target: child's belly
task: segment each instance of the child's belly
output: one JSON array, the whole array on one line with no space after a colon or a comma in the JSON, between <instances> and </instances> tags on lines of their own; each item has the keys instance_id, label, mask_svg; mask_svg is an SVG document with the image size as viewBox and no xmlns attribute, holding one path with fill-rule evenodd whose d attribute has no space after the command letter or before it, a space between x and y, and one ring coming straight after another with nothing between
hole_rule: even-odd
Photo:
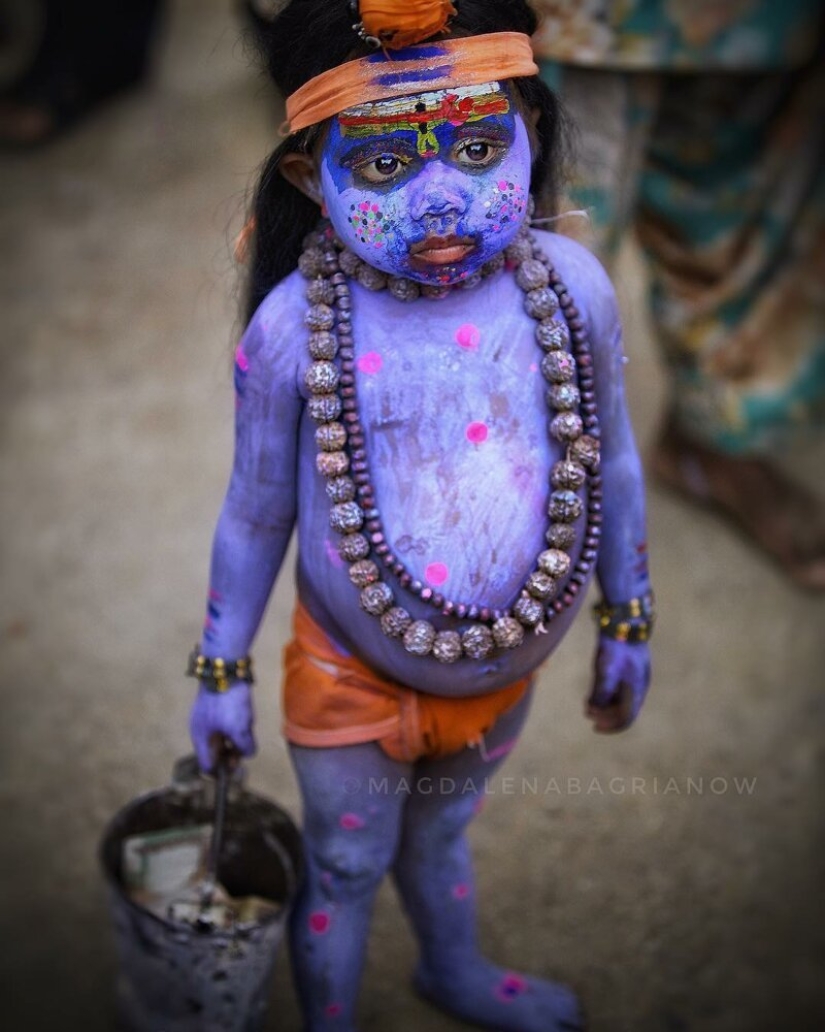
<instances>
[{"instance_id":1,"label":"child's belly","mask_svg":"<svg viewBox=\"0 0 825 1032\"><path fill-rule=\"evenodd\" d=\"M548 433L549 418L534 324L515 304L507 307L517 315L467 323L467 304L451 306L451 300L428 305L430 320L410 326L382 320L380 310L369 324L356 320L356 380L365 454L382 534L394 558L395 572L381 569L398 605L442 628L467 626L467 621L441 615L445 605L498 609L512 607L546 543L551 467L562 455L562 448ZM569 623L568 611L548 624L546 634L528 631L525 644L482 661L464 659L449 665L407 654L401 642L385 637L377 620L359 611L358 590L349 581L347 565L336 556L337 536L328 526L329 503L315 471L302 475L300 563L301 593L316 617L338 642L390 676L437 694L467 694L501 687L533 670L557 643ZM303 448L314 466L313 426L304 429ZM416 587L443 599L438 608L424 603Z\"/></svg>"}]
</instances>

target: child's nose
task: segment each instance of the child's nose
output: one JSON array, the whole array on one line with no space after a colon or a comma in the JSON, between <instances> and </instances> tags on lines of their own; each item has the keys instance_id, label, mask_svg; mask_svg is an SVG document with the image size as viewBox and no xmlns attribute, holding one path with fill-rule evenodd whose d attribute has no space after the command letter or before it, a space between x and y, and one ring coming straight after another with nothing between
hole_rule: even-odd
<instances>
[{"instance_id":1,"label":"child's nose","mask_svg":"<svg viewBox=\"0 0 825 1032\"><path fill-rule=\"evenodd\" d=\"M461 181L461 174L440 162L432 162L418 175L413 186L413 194L411 200L411 215L418 220L430 216L443 216L449 213L464 214L468 205L468 197L465 186Z\"/></svg>"}]
</instances>

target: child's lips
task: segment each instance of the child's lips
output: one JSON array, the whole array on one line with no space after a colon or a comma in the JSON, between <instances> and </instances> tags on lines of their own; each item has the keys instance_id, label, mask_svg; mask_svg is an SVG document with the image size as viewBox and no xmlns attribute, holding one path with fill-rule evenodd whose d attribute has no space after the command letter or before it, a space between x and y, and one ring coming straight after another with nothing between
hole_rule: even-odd
<instances>
[{"instance_id":1,"label":"child's lips","mask_svg":"<svg viewBox=\"0 0 825 1032\"><path fill-rule=\"evenodd\" d=\"M446 237L431 235L416 243L412 244L409 250L410 259L413 264L432 265L442 265L455 264L462 261L476 249L476 242L470 237L460 237L452 235Z\"/></svg>"}]
</instances>

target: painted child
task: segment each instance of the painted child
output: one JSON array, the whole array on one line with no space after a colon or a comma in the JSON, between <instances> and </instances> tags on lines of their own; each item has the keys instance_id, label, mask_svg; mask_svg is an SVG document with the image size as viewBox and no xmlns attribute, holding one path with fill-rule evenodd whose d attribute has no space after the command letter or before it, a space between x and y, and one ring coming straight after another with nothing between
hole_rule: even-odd
<instances>
[{"instance_id":1,"label":"painted child","mask_svg":"<svg viewBox=\"0 0 825 1032\"><path fill-rule=\"evenodd\" d=\"M249 650L295 526L299 545L295 633L286 653L284 728L303 799L307 876L291 922L292 960L307 1029L353 1029L373 897L386 872L392 872L420 944L415 986L432 1002L460 1018L491 1028L535 1032L582 1028L576 997L564 986L497 968L477 952L472 868L465 835L484 783L515 743L527 715L533 673L560 642L580 607L594 571L603 591L595 680L587 711L600 732L627 727L642 705L649 679L650 588L644 557L643 485L623 395L620 328L612 289L598 263L576 243L530 227L531 193L547 187L555 145L555 101L536 78L529 40L535 21L525 3L463 0L457 17L450 3L361 4L362 34L380 36L384 49L370 49L352 32L350 7L321 0L292 0L273 25L268 57L288 100L290 135L265 168L258 191L249 324L236 354L237 417L234 469L215 535L207 623L191 669L202 677L190 724L201 765L211 768L215 743L226 737L246 756L254 751Z\"/></svg>"}]
</instances>

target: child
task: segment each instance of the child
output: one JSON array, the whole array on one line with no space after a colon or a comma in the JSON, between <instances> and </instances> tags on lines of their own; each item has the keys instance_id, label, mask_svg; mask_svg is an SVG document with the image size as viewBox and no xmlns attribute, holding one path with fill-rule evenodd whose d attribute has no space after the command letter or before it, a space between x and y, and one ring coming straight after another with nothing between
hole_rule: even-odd
<instances>
[{"instance_id":1,"label":"child","mask_svg":"<svg viewBox=\"0 0 825 1032\"><path fill-rule=\"evenodd\" d=\"M595 682L587 710L598 731L619 730L635 719L649 681L650 588L644 557L643 485L622 391L622 351L613 290L595 259L573 242L529 227L531 196L551 183L558 117L553 99L536 77L528 38L536 24L526 3L489 0L427 0L360 4L355 34L349 4L293 0L273 23L267 42L270 68L286 96L290 135L265 166L256 197L249 324L236 354L237 423L234 469L215 535L207 622L190 670L202 679L190 726L201 765L211 768L215 743L226 737L246 756L254 751L249 649L296 523L299 543L295 635L286 652L284 728L303 798L307 875L291 921L292 959L307 1029L352 1029L373 896L384 875L391 870L421 945L415 985L425 997L459 1018L492 1028L536 1032L582 1028L576 997L561 985L504 971L478 955L471 865L465 834L483 784L515 743L528 711L532 675L558 644L580 608L594 570L603 590ZM458 786L451 794L423 790L444 783Z\"/></svg>"}]
</instances>

